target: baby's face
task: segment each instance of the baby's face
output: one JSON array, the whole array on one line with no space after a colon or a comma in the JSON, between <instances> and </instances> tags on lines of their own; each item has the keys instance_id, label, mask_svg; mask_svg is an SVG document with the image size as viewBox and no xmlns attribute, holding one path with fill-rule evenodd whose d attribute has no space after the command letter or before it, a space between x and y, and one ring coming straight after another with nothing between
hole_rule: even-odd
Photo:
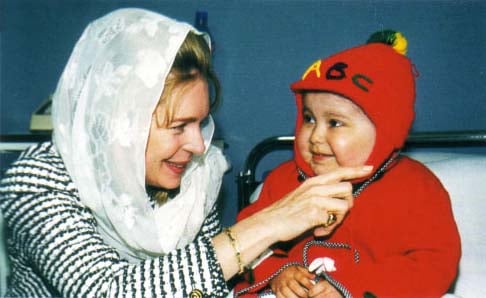
<instances>
[{"instance_id":1,"label":"baby's face","mask_svg":"<svg viewBox=\"0 0 486 298\"><path fill-rule=\"evenodd\" d=\"M306 163L309 164L316 175L324 174L341 166L357 166L364 165L372 151L375 143L376 130L374 125L361 108L349 100L343 97L332 93L322 92L310 92L303 95L303 123L297 134L296 140L298 149Z\"/></svg>"}]
</instances>

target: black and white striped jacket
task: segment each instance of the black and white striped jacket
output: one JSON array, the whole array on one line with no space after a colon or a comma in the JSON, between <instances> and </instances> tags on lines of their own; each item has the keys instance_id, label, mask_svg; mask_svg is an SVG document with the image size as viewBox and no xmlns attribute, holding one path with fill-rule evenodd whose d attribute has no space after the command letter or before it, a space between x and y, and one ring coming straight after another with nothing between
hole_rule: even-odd
<instances>
[{"instance_id":1,"label":"black and white striped jacket","mask_svg":"<svg viewBox=\"0 0 486 298\"><path fill-rule=\"evenodd\" d=\"M113 248L105 244L97 231L97 223L90 211L80 203L78 194L55 147L49 141L27 149L5 174L0 186L0 206L7 228L6 239L11 268L8 293L8 297L184 297L226 297L228 290L210 238L221 230L219 215L216 207L208 217L195 241L183 249L176 250L165 256L147 260L137 265L131 264L121 258Z\"/></svg>"}]
</instances>

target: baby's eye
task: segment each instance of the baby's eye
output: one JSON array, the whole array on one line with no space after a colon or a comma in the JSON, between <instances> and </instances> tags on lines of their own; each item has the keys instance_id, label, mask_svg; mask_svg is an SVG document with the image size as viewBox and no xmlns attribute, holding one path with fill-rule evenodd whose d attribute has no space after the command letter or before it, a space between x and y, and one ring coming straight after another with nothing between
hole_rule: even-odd
<instances>
[{"instance_id":1,"label":"baby's eye","mask_svg":"<svg viewBox=\"0 0 486 298\"><path fill-rule=\"evenodd\" d=\"M330 121L329 119L329 126L332 127L340 127L344 125L345 124L341 121L335 119L331 119Z\"/></svg>"},{"instance_id":2,"label":"baby's eye","mask_svg":"<svg viewBox=\"0 0 486 298\"><path fill-rule=\"evenodd\" d=\"M307 114L303 114L303 119L304 123L308 123L312 124L315 123L315 120L311 115Z\"/></svg>"}]
</instances>

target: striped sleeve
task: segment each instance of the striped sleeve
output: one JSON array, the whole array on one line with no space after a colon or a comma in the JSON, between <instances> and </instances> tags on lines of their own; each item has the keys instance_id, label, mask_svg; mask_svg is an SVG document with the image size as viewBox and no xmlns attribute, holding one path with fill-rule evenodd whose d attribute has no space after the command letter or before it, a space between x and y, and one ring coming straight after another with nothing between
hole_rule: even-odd
<instances>
[{"instance_id":1,"label":"striped sleeve","mask_svg":"<svg viewBox=\"0 0 486 298\"><path fill-rule=\"evenodd\" d=\"M122 259L112 247L105 245L97 230L96 221L89 210L80 204L77 195L59 157L38 153L52 150L49 148L40 148L36 151L28 152L6 173L0 188L0 205L8 229L7 242L12 271L8 294L14 296L113 297L189 297L192 290L197 290L209 297L226 297L228 290L210 238L221 230L217 207L206 220L199 235L193 243L162 257L146 260L139 264L130 264Z\"/></svg>"}]
</instances>

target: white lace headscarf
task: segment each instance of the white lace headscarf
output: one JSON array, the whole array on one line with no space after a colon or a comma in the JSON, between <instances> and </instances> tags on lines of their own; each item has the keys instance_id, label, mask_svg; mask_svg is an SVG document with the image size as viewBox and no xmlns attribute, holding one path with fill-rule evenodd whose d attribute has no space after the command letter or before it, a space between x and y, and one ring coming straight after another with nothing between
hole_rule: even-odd
<instances>
[{"instance_id":1,"label":"white lace headscarf","mask_svg":"<svg viewBox=\"0 0 486 298\"><path fill-rule=\"evenodd\" d=\"M202 129L207 150L203 155L194 157L192 162L183 175L179 194L162 206L152 207L145 185L145 152L153 112L163 91L164 83L176 55L188 32L196 30L191 26L152 12L140 9L119 9L89 24L77 43L65 68L53 97L53 111L54 141L79 192L82 202L92 210L98 222L100 232L107 243L115 247L124 257L133 262L152 256L163 255L174 249L182 247L193 241L203 222L216 201L224 172L228 169L228 164L220 149L209 146L215 126L211 118Z\"/></svg>"}]
</instances>

